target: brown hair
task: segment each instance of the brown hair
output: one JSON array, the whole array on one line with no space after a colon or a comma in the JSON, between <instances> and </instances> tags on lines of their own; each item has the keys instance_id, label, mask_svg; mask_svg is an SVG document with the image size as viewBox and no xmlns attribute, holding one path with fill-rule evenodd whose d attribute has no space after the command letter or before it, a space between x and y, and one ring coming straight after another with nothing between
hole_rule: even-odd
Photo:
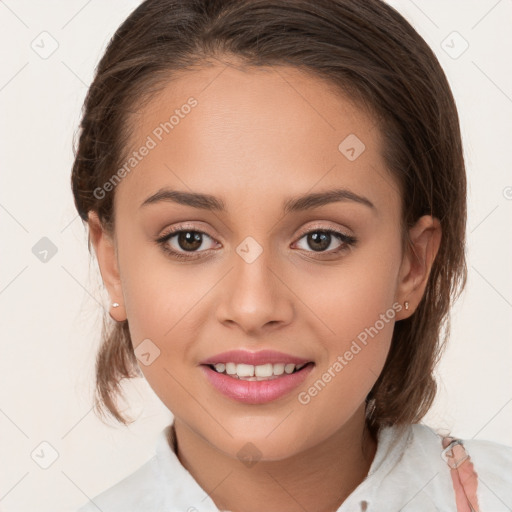
<instances>
[{"instance_id":1,"label":"brown hair","mask_svg":"<svg viewBox=\"0 0 512 512\"><path fill-rule=\"evenodd\" d=\"M323 79L371 110L384 139L385 163L401 188L404 233L421 215L428 214L438 218L442 228L442 241L421 302L412 316L396 323L390 350L385 366L367 399L367 423L374 432L382 425L400 424L419 421L431 406L436 390L433 371L449 333L449 308L466 283L465 242L466 206L466 178L457 110L447 79L432 50L404 18L381 0L181 0L146 0L130 15L113 36L99 64L85 100L72 174L72 188L78 213L85 222L90 210L97 212L105 230L114 230L113 191L98 199L93 191L109 180L122 161L130 133L129 112L137 108L177 72L205 64L214 59L233 57L247 66L293 66ZM141 375L126 322L104 327L103 341L97 360L96 411L111 413L119 422L127 423L116 407L115 399L122 379Z\"/></svg>"}]
</instances>

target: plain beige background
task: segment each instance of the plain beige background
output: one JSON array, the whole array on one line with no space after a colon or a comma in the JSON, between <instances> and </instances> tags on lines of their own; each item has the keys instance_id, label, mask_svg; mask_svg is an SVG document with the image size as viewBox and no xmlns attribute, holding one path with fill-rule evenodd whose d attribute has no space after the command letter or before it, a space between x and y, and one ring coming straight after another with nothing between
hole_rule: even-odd
<instances>
[{"instance_id":1,"label":"plain beige background","mask_svg":"<svg viewBox=\"0 0 512 512\"><path fill-rule=\"evenodd\" d=\"M72 139L79 122L81 105L95 67L110 36L139 2L134 0L7 1L0 3L0 113L1 188L0 193L1 264L0 269L1 350L0 365L0 510L6 512L69 512L142 465L153 453L156 436L172 418L142 379L129 386L129 411L139 419L128 428L103 425L92 413L93 368L101 324L101 291L95 262L89 259L85 230L73 207L69 179L72 160ZM425 423L449 430L463 438L489 439L512 445L512 277L509 266L512 259L512 142L512 73L510 67L512 4L505 0L395 0L390 2L410 21L436 52L449 78L460 112L469 181L468 257L469 277L467 289L454 311L451 343L439 368L439 396ZM41 261L41 247L49 251L45 261Z\"/></svg>"}]
</instances>

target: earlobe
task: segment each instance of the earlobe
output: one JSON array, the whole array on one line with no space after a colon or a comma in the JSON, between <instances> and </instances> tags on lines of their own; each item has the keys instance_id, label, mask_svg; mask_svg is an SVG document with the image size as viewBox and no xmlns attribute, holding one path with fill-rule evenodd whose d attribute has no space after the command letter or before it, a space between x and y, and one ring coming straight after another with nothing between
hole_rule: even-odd
<instances>
[{"instance_id":1,"label":"earlobe","mask_svg":"<svg viewBox=\"0 0 512 512\"><path fill-rule=\"evenodd\" d=\"M423 296L430 275L431 269L440 246L442 231L440 223L438 219L428 215L421 217L409 231L409 242L407 246L402 260L397 291L397 300L402 303L407 302L409 307L403 310L397 320L409 317L414 313Z\"/></svg>"},{"instance_id":2,"label":"earlobe","mask_svg":"<svg viewBox=\"0 0 512 512\"><path fill-rule=\"evenodd\" d=\"M110 316L117 321L124 321L126 317L120 275L118 265L115 243L110 234L106 232L96 212L91 211L88 215L89 238L94 248L103 282L107 290L111 300L110 307Z\"/></svg>"}]
</instances>

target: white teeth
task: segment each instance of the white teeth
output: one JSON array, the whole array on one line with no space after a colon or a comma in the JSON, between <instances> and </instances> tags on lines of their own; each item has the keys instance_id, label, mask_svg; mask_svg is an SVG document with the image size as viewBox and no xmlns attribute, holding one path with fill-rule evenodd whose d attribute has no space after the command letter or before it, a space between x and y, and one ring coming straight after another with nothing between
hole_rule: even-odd
<instances>
[{"instance_id":1,"label":"white teeth","mask_svg":"<svg viewBox=\"0 0 512 512\"><path fill-rule=\"evenodd\" d=\"M268 377L272 376L273 372L273 365L269 363L263 365L259 365L255 367L255 376L260 377Z\"/></svg>"},{"instance_id":2,"label":"white teeth","mask_svg":"<svg viewBox=\"0 0 512 512\"><path fill-rule=\"evenodd\" d=\"M295 365L290 363L285 365L284 369L287 374L291 374L294 370L295 369Z\"/></svg>"},{"instance_id":3,"label":"white teeth","mask_svg":"<svg viewBox=\"0 0 512 512\"><path fill-rule=\"evenodd\" d=\"M222 373L225 371L226 367L227 366L223 363L219 363L214 365L217 372Z\"/></svg>"},{"instance_id":4,"label":"white teeth","mask_svg":"<svg viewBox=\"0 0 512 512\"><path fill-rule=\"evenodd\" d=\"M229 375L234 375L237 373L236 366L238 366L234 363L226 363L226 373Z\"/></svg>"},{"instance_id":5,"label":"white teeth","mask_svg":"<svg viewBox=\"0 0 512 512\"><path fill-rule=\"evenodd\" d=\"M243 364L238 364L236 368L236 372L239 377L253 377L254 375L254 367L253 365Z\"/></svg>"},{"instance_id":6,"label":"white teeth","mask_svg":"<svg viewBox=\"0 0 512 512\"><path fill-rule=\"evenodd\" d=\"M284 363L273 364L273 374L278 376L283 374L284 373L285 365Z\"/></svg>"},{"instance_id":7,"label":"white teeth","mask_svg":"<svg viewBox=\"0 0 512 512\"><path fill-rule=\"evenodd\" d=\"M228 362L226 363L217 363L213 365L215 369L218 373L222 373L245 380L252 381L268 380L283 375L284 373L289 374L304 367L306 363L298 365L291 363L286 364L284 363L268 363L256 366L242 363L237 364L232 362Z\"/></svg>"}]
</instances>

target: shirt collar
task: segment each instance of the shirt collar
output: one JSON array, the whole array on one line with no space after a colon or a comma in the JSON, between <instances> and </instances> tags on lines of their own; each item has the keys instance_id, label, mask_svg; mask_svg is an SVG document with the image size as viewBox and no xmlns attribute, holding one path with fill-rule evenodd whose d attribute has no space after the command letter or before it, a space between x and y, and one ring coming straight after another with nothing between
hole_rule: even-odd
<instances>
[{"instance_id":1,"label":"shirt collar","mask_svg":"<svg viewBox=\"0 0 512 512\"><path fill-rule=\"evenodd\" d=\"M376 494L387 476L397 465L400 461L405 451L406 447L411 442L412 430L410 425L398 426L386 426L379 429L377 436L377 447L375 455L366 478L359 484L338 509L336 512L345 512L358 510L369 512L378 512L378 505L375 498Z\"/></svg>"},{"instance_id":2,"label":"shirt collar","mask_svg":"<svg viewBox=\"0 0 512 512\"><path fill-rule=\"evenodd\" d=\"M158 474L156 477L160 479L160 484L163 491L165 507L166 512L174 512L190 510L200 512L218 512L218 509L211 498L200 486L179 460L176 453L176 440L174 426L174 422L165 428L160 434L157 441L156 454L159 467Z\"/></svg>"}]
</instances>

